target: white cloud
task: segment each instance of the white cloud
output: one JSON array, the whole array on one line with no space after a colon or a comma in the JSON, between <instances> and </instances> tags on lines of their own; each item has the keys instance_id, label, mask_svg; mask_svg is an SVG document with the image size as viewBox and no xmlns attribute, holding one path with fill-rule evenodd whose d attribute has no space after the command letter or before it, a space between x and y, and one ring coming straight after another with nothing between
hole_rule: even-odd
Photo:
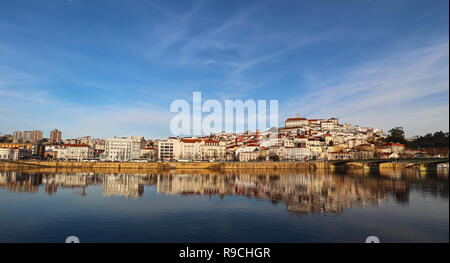
<instances>
[{"instance_id":1,"label":"white cloud","mask_svg":"<svg viewBox=\"0 0 450 263\"><path fill-rule=\"evenodd\" d=\"M420 134L437 130L448 130L449 119L448 110L448 101L437 101L437 97L445 95L448 99L449 87L449 39L447 37L430 42L419 48L410 48L406 47L384 58L354 66L332 76L315 76L309 80L310 91L305 94L299 94L284 107L283 112L284 117L298 112L309 117L326 117L336 116L347 122L372 126L387 129L397 126L404 126L408 135Z\"/></svg>"},{"instance_id":2,"label":"white cloud","mask_svg":"<svg viewBox=\"0 0 450 263\"><path fill-rule=\"evenodd\" d=\"M150 103L136 103L132 105L106 105L98 106L93 103L92 106L81 105L56 99L44 91L34 89L32 93L23 93L11 91L4 88L0 90L0 131L2 134L11 133L15 130L32 130L36 129L43 130L46 135L51 129L55 128L62 129L64 138L70 138L84 136L88 135L96 137L103 137L137 135L145 136L147 138L166 137L168 133L171 114L168 110L161 108Z\"/></svg>"}]
</instances>

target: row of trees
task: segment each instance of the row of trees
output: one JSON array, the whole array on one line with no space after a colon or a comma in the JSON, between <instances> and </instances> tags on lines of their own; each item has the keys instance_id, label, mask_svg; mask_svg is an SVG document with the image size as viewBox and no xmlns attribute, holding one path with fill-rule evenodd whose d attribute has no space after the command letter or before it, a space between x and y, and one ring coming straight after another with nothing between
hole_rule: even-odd
<instances>
[{"instance_id":1,"label":"row of trees","mask_svg":"<svg viewBox=\"0 0 450 263\"><path fill-rule=\"evenodd\" d=\"M402 127L396 127L390 130L389 129L389 134L386 140L388 142L392 142L401 143L406 145L406 147L413 148L418 148L441 147L449 147L449 132L444 133L442 130L434 133L435 134L429 133L423 136L416 136L411 140L406 140L404 135L404 131Z\"/></svg>"}]
</instances>

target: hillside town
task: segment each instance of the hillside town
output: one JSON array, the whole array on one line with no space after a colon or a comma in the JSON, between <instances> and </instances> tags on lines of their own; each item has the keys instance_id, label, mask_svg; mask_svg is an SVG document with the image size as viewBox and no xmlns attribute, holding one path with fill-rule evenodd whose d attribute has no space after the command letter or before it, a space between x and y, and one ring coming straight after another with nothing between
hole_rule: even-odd
<instances>
[{"instance_id":1,"label":"hillside town","mask_svg":"<svg viewBox=\"0 0 450 263\"><path fill-rule=\"evenodd\" d=\"M386 141L387 136L383 130L348 124L340 124L338 118L322 119L308 119L297 114L296 117L286 118L284 127L275 128L265 131L244 132L240 134L223 132L201 137L170 137L166 139L147 140L142 136L115 137L109 138L93 138L89 136L73 139L62 140L62 132L56 129L50 131L50 138L43 138L43 132L38 130L32 131L16 131L11 134L0 135L0 160L53 160L76 161L132 162L176 161L180 162L223 161L255 162L262 161L291 161L332 160L387 158L412 158L429 157L426 152L419 149L407 149L404 144Z\"/></svg>"}]
</instances>

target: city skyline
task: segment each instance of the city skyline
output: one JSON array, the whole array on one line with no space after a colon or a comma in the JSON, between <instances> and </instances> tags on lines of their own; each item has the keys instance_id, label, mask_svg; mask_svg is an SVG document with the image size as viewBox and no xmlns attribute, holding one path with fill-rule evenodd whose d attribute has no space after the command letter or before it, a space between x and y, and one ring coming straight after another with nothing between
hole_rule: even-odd
<instances>
[{"instance_id":1,"label":"city skyline","mask_svg":"<svg viewBox=\"0 0 450 263\"><path fill-rule=\"evenodd\" d=\"M285 119L298 113L305 118L326 118L337 117L342 122L387 130L399 126L404 127L408 137L441 130L448 131L449 121L449 74L448 1L435 1L428 3L417 1L398 1L394 3L378 1L351 1L345 4L332 1L319 7L310 2L261 1L235 2L186 1L179 3L163 1L140 1L133 3L118 1L99 2L59 1L54 0L26 3L6 2L0 10L0 34L7 37L0 38L0 133L11 134L15 131L42 130L46 135L55 128L62 130L64 138L141 135L150 138L166 138L170 136L169 123L173 114L168 110L172 101L179 99L191 101L193 92L201 91L207 99L223 100L228 99L279 99L279 128Z\"/></svg>"},{"instance_id":2,"label":"city skyline","mask_svg":"<svg viewBox=\"0 0 450 263\"><path fill-rule=\"evenodd\" d=\"M449 0L320 0L88 0L0 1L0 215L0 243L118 243L149 244L152 255L172 261L281 261L299 257L299 246L310 243L338 244L387 243L445 243L449 241L450 71Z\"/></svg>"},{"instance_id":3,"label":"city skyline","mask_svg":"<svg viewBox=\"0 0 450 263\"><path fill-rule=\"evenodd\" d=\"M234 134L236 135L249 133L252 134L256 132L268 132L272 129L260 130L247 130L244 132L238 132L234 131L230 132L226 132L225 130L221 132L214 132L210 134L194 135L169 135L165 137L151 137L146 135L140 134L125 134L121 135L101 136L93 136L89 134L85 134L80 136L71 137L63 135L62 131L56 128L52 129L44 129L44 131L34 129L27 131L16 130L9 132L0 129L0 137L3 136L9 135L15 138L17 137L16 133L20 133L23 139L23 134L28 132L33 134L37 132L41 133L40 139L34 140L28 140L28 142L37 142L41 141L45 139L53 143L60 141L87 138L87 137L95 139L118 138L123 138L136 136L145 138L151 140L161 140L169 138L203 138L207 137L211 135L219 135L223 133L228 134ZM376 127L372 127L362 126L358 124L354 123L345 123L345 125L349 125L363 128L367 128L381 131L388 134L389 130L380 129ZM55 130L60 133L60 140L51 140L52 134ZM287 120L301 117L298 113L294 117L294 115L280 121L281 122L285 123ZM302 116L301 119L310 120L319 120L326 121L327 118L316 118L314 119L306 118ZM275 128L282 129L285 127L285 124L280 124ZM416 137L422 135L414 135L404 138L408 139L412 139ZM442 130L438 131L432 131L426 133L428 134L432 134L436 132L441 132ZM328 118L328 120L334 119L339 120L339 118L331 117L333 118ZM24 144L27 140L21 139ZM14 138L14 142L18 142L18 140ZM42 135L43 134L48 134L48 136ZM398 127L391 127L393 128L399 128ZM449 132L444 130L443 132Z\"/></svg>"}]
</instances>

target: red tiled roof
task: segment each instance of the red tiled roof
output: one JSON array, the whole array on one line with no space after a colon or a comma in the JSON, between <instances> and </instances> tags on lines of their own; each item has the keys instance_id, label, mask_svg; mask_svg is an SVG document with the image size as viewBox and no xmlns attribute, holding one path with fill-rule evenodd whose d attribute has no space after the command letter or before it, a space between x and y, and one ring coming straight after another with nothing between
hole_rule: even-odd
<instances>
[{"instance_id":1,"label":"red tiled roof","mask_svg":"<svg viewBox=\"0 0 450 263\"><path fill-rule=\"evenodd\" d=\"M308 120L305 118L287 118L286 121L290 121L303 120Z\"/></svg>"},{"instance_id":2,"label":"red tiled roof","mask_svg":"<svg viewBox=\"0 0 450 263\"><path fill-rule=\"evenodd\" d=\"M215 140L204 140L206 144L207 143L218 143L221 141Z\"/></svg>"},{"instance_id":3,"label":"red tiled roof","mask_svg":"<svg viewBox=\"0 0 450 263\"><path fill-rule=\"evenodd\" d=\"M188 143L193 143L200 142L203 140L197 139L187 139L183 138L182 140L181 138L181 142Z\"/></svg>"}]
</instances>

